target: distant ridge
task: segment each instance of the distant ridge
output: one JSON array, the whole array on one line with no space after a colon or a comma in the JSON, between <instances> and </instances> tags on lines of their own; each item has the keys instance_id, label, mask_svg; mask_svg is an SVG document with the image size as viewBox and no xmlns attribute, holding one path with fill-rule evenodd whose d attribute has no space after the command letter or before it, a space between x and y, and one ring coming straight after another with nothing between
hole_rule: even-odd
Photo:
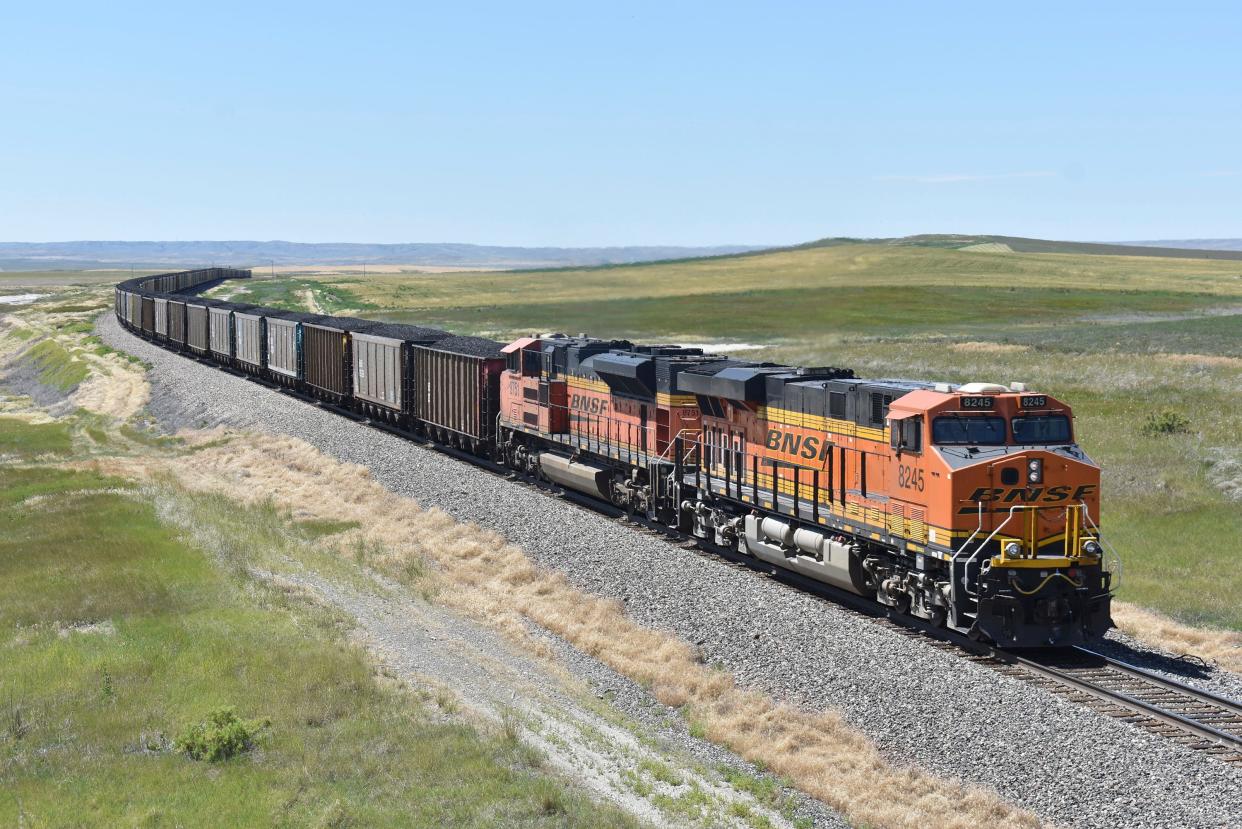
<instances>
[{"instance_id":1,"label":"distant ridge","mask_svg":"<svg viewBox=\"0 0 1242 829\"><path fill-rule=\"evenodd\" d=\"M1228 260L1242 260L1242 240L1199 240L1204 241L1237 241L1240 245L1238 249L1209 249L1201 247L1156 246L1160 243L1102 243L1047 240L1032 238L990 235L923 234L904 237L863 239L842 237L817 240L794 248L816 247L866 243L902 246L933 247L960 250L971 249L981 252L987 251L998 252L1006 248L1015 253L1055 253L1093 255L1134 256Z\"/></svg>"},{"instance_id":2,"label":"distant ridge","mask_svg":"<svg viewBox=\"0 0 1242 829\"><path fill-rule=\"evenodd\" d=\"M1154 240L1150 241L1134 241L1118 243L1128 245L1203 250L1234 251L1242 251L1242 238L1219 238L1213 239Z\"/></svg>"},{"instance_id":3,"label":"distant ridge","mask_svg":"<svg viewBox=\"0 0 1242 829\"><path fill-rule=\"evenodd\" d=\"M0 243L0 268L8 270L52 269L80 269L135 266L145 268L216 263L236 266L285 265L416 265L440 267L524 268L605 265L732 254L756 250L759 246L733 245L709 247L661 246L590 247L586 248L494 246L452 243L371 244L365 243L301 243L278 241L71 241L40 243Z\"/></svg>"}]
</instances>

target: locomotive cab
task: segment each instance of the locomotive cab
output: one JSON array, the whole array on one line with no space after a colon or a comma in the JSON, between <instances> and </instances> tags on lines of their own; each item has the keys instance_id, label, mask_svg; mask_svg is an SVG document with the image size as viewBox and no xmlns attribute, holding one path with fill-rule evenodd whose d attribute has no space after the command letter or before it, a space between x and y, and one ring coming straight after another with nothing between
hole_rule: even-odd
<instances>
[{"instance_id":1,"label":"locomotive cab","mask_svg":"<svg viewBox=\"0 0 1242 829\"><path fill-rule=\"evenodd\" d=\"M947 616L950 624L1005 646L1073 645L1100 637L1111 625L1109 606L1112 582L1099 529L1099 468L1074 442L1072 413L1068 406L1047 395L992 384L973 384L950 390L945 386L913 392L893 402L890 412L894 497L926 510L929 524L928 542L948 564Z\"/></svg>"}]
</instances>

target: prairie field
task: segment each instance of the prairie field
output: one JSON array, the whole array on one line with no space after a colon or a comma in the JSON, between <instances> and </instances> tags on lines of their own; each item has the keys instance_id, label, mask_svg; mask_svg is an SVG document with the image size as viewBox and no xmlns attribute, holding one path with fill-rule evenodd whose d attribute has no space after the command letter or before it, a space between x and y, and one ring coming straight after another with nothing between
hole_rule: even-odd
<instances>
[{"instance_id":1,"label":"prairie field","mask_svg":"<svg viewBox=\"0 0 1242 829\"><path fill-rule=\"evenodd\" d=\"M157 432L145 415L145 365L107 347L92 334L92 321L110 302L107 290L61 287L35 305L0 313L0 623L0 826L494 826L638 825L636 821L550 769L540 754L514 735L460 715L451 689L438 694L396 680L381 670L352 636L352 620L275 573L299 560L346 580L350 566L326 544L351 525L302 519L263 503L251 505L185 488L158 474L113 474L102 466L155 468L163 457L183 466L192 450L182 439Z\"/></svg>"},{"instance_id":2,"label":"prairie field","mask_svg":"<svg viewBox=\"0 0 1242 829\"><path fill-rule=\"evenodd\" d=\"M1242 630L1242 566L1242 261L1204 259L967 250L918 245L836 244L757 254L602 268L458 274L294 274L215 289L238 300L414 322L503 339L550 330L653 341L761 345L746 358L855 368L859 375L956 381L1022 381L1068 400L1075 408L1080 442L1105 467L1103 521L1125 562L1121 599L1170 614L1180 621Z\"/></svg>"}]
</instances>

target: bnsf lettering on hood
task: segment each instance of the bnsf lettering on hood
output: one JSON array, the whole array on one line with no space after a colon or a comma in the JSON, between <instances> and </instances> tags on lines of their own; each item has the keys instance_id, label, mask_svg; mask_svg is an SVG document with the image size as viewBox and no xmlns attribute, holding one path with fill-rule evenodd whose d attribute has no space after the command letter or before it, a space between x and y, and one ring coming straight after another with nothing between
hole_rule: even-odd
<instances>
[{"instance_id":1,"label":"bnsf lettering on hood","mask_svg":"<svg viewBox=\"0 0 1242 829\"><path fill-rule=\"evenodd\" d=\"M765 444L769 450L778 451L788 455L799 457L810 460L817 459L822 460L828 457L832 447L831 443L817 436L803 436L792 433L771 429L767 433Z\"/></svg>"},{"instance_id":2,"label":"bnsf lettering on hood","mask_svg":"<svg viewBox=\"0 0 1242 829\"><path fill-rule=\"evenodd\" d=\"M1081 485L1075 488L1071 486L998 488L992 487L981 487L974 490L969 497L970 506L964 506L959 509L959 514L974 513L977 509L976 502L1008 504L1019 503L1052 503L1067 502L1076 503L1095 492L1097 485Z\"/></svg>"}]
</instances>

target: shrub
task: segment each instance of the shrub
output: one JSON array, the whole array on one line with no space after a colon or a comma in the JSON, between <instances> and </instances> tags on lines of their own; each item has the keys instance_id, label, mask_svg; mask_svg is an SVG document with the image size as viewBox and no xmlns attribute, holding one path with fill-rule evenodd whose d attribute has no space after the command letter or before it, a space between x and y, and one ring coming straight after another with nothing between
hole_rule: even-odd
<instances>
[{"instance_id":1,"label":"shrub","mask_svg":"<svg viewBox=\"0 0 1242 829\"><path fill-rule=\"evenodd\" d=\"M271 723L264 721L242 721L231 707L217 709L210 712L205 720L189 727L178 736L175 742L177 749L184 752L193 759L215 761L225 760L252 748L255 735Z\"/></svg>"},{"instance_id":2,"label":"shrub","mask_svg":"<svg viewBox=\"0 0 1242 829\"><path fill-rule=\"evenodd\" d=\"M1170 410L1150 413L1142 425L1140 431L1145 435L1154 436L1185 433L1189 431L1190 421L1183 415L1178 412Z\"/></svg>"}]
</instances>

